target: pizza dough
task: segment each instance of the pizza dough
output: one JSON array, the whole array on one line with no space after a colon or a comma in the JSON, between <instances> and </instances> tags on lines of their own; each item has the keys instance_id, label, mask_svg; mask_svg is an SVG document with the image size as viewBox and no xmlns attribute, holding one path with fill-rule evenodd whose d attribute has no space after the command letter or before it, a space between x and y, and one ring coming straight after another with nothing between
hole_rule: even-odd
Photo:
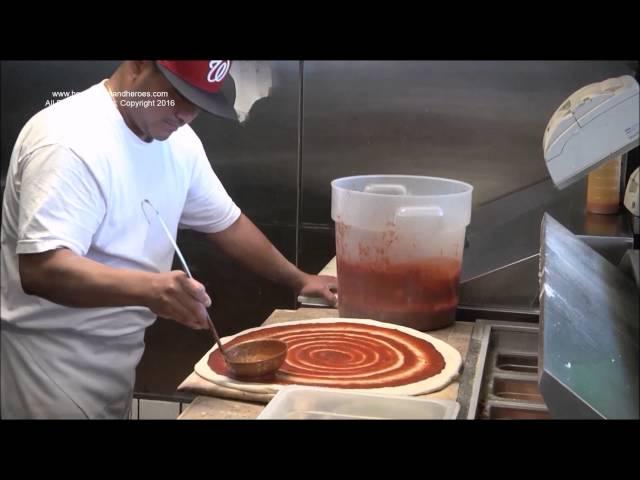
<instances>
[{"instance_id":1,"label":"pizza dough","mask_svg":"<svg viewBox=\"0 0 640 480\"><path fill-rule=\"evenodd\" d=\"M220 386L253 393L274 394L286 385L312 385L351 391L397 395L422 395L444 388L458 375L462 362L460 353L448 344L427 334L406 327L365 319L326 318L281 323L250 329L222 339L224 345L256 338L275 337L288 342L289 349L285 363L275 377L266 382L237 380L228 376L224 361L215 345L195 366L195 372L202 377Z\"/></svg>"}]
</instances>

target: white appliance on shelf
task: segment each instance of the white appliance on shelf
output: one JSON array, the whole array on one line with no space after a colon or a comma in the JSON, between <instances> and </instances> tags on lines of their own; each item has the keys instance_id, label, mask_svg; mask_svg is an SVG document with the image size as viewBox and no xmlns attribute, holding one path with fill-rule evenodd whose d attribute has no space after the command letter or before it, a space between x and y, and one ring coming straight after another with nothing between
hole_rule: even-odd
<instances>
[{"instance_id":1,"label":"white appliance on shelf","mask_svg":"<svg viewBox=\"0 0 640 480\"><path fill-rule=\"evenodd\" d=\"M543 140L544 156L547 168L555 185L559 188L563 188L578 180L608 160L621 155L639 145L639 87L635 79L628 75L612 78L585 86L574 93L555 111L548 123Z\"/></svg>"}]
</instances>

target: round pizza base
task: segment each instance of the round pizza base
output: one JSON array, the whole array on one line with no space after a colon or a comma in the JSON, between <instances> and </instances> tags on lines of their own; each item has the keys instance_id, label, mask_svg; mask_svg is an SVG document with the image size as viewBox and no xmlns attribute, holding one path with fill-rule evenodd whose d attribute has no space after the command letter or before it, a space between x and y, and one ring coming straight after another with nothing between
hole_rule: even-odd
<instances>
[{"instance_id":1,"label":"round pizza base","mask_svg":"<svg viewBox=\"0 0 640 480\"><path fill-rule=\"evenodd\" d=\"M306 320L279 323L245 330L235 335L221 338L223 344L241 335L260 330L264 331L274 327L280 327L286 325L332 323L349 323L370 325L390 329L394 329L430 342L443 357L445 362L443 370L437 374L427 379L404 385L391 387L352 389L333 387L327 387L342 391L412 396L426 394L443 389L454 379L458 376L462 363L461 355L457 350L445 342L425 333L406 327L367 319L324 318L320 319ZM217 344L195 365L195 372L200 376L222 387L258 394L274 394L284 387L296 384L275 384L252 382L246 382L218 374L209 367L208 362L209 355L217 349Z\"/></svg>"}]
</instances>

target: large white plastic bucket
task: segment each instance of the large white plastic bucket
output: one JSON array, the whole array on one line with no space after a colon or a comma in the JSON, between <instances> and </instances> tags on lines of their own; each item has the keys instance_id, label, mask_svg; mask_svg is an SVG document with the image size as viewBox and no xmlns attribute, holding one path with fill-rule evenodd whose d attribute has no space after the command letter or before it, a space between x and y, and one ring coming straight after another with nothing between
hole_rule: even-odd
<instances>
[{"instance_id":1,"label":"large white plastic bucket","mask_svg":"<svg viewBox=\"0 0 640 480\"><path fill-rule=\"evenodd\" d=\"M462 263L466 228L470 224L473 187L467 183L444 178L400 175L371 175L340 178L332 181L332 217L336 225L336 249L339 292L339 312L342 317L367 318L403 325L422 330L430 330L447 326L454 322L458 299L459 280Z\"/></svg>"}]
</instances>

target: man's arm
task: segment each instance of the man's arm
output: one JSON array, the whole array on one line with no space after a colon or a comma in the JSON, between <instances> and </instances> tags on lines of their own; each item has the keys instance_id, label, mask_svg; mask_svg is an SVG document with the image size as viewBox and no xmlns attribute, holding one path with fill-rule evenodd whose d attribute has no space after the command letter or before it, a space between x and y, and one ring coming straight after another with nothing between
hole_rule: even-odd
<instances>
[{"instance_id":1,"label":"man's arm","mask_svg":"<svg viewBox=\"0 0 640 480\"><path fill-rule=\"evenodd\" d=\"M205 306L211 303L202 284L188 278L184 272L178 271L163 273L154 273L125 269L113 268L75 254L69 249L62 248L41 253L19 255L19 269L21 285L26 294L38 296L55 303L71 307L84 308L130 306L145 306L158 315L169 318L192 328L208 328Z\"/></svg>"},{"instance_id":2,"label":"man's arm","mask_svg":"<svg viewBox=\"0 0 640 480\"><path fill-rule=\"evenodd\" d=\"M337 286L335 277L311 275L303 272L285 258L250 220L242 213L237 221L228 228L220 232L207 234L208 238L226 254L260 275L271 280L288 286L303 295L312 296L322 296L332 305L336 305L336 296L331 290L335 290Z\"/></svg>"}]
</instances>

